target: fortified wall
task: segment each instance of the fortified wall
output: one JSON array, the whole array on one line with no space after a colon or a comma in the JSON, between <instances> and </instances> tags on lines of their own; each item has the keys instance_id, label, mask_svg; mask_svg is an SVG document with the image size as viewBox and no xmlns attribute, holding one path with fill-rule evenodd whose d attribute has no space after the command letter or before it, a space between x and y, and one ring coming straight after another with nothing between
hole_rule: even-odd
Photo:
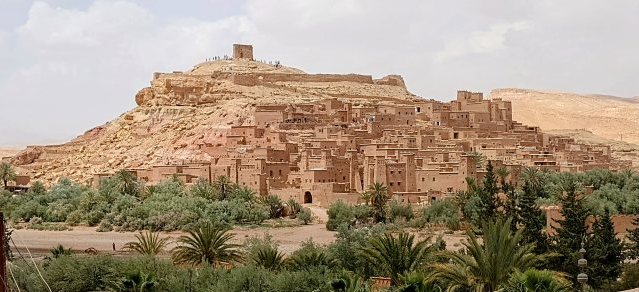
<instances>
[{"instance_id":1,"label":"fortified wall","mask_svg":"<svg viewBox=\"0 0 639 292\"><path fill-rule=\"evenodd\" d=\"M273 64L253 61L253 46L235 44L233 51L233 60L223 59L217 59L197 65L193 70L185 72L177 71L170 73L154 73L150 87L143 88L136 95L136 101L139 106L168 105L195 105L215 102L222 95L234 92L241 92L242 88L232 88L236 86L246 86L250 87L261 86L272 88L285 88L287 83L337 83L344 82L385 86L395 86L406 89L403 78L398 75L391 75L375 80L371 75L349 74L316 74L296 73L300 70L287 70L278 63Z\"/></svg>"},{"instance_id":2,"label":"fortified wall","mask_svg":"<svg viewBox=\"0 0 639 292\"><path fill-rule=\"evenodd\" d=\"M194 105L215 102L214 98L201 101L200 96L204 94L224 93L229 92L222 86L222 82L228 82L234 85L252 87L256 86L273 87L284 86L277 83L284 82L317 83L332 83L345 82L405 87L404 81L400 75L392 75L379 79L373 79L371 75L348 74L344 75L336 74L297 74L275 73L244 73L217 72L207 75L202 75L183 73L155 73L150 87L144 88L136 94L136 103L140 106L157 105L149 102L158 98L163 100L159 105Z\"/></svg>"}]
</instances>

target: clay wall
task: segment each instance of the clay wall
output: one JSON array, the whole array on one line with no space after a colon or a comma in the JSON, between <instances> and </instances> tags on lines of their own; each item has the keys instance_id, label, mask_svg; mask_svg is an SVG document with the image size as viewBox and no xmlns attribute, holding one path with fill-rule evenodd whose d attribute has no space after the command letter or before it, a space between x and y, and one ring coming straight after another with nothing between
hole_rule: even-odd
<instances>
[{"instance_id":1,"label":"clay wall","mask_svg":"<svg viewBox=\"0 0 639 292\"><path fill-rule=\"evenodd\" d=\"M628 230L632 230L638 227L632 223L639 215L612 215L611 217L612 223L613 221L614 230L618 237L622 237ZM556 234L555 228L560 226L557 220L563 220L563 216L561 214L561 206L549 206L545 207L546 223L546 232L551 236ZM587 226L591 227L595 220L594 216L589 216L586 221Z\"/></svg>"},{"instance_id":2,"label":"clay wall","mask_svg":"<svg viewBox=\"0 0 639 292\"><path fill-rule=\"evenodd\" d=\"M372 76L368 75L349 74L345 75L335 74L296 74L274 73L246 73L244 74L237 74L232 76L231 79L236 85L250 86L254 86L265 83L286 82L353 82L358 83L373 84Z\"/></svg>"},{"instance_id":3,"label":"clay wall","mask_svg":"<svg viewBox=\"0 0 639 292\"><path fill-rule=\"evenodd\" d=\"M482 101L480 102L476 102L464 104L462 104L460 109L458 110L464 111L475 112L490 113L491 111L490 101Z\"/></svg>"},{"instance_id":4,"label":"clay wall","mask_svg":"<svg viewBox=\"0 0 639 292\"><path fill-rule=\"evenodd\" d=\"M467 187L465 179L466 175L460 172L442 172L438 169L416 169L417 192L426 192L437 191L448 195L453 194L458 191L465 191Z\"/></svg>"}]
</instances>

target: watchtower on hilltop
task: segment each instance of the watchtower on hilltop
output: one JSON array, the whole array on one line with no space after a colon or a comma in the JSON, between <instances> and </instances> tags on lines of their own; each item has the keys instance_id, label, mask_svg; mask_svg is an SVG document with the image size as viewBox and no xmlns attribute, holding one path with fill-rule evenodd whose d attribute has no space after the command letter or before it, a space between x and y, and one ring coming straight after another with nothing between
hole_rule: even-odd
<instances>
[{"instance_id":1,"label":"watchtower on hilltop","mask_svg":"<svg viewBox=\"0 0 639 292\"><path fill-rule=\"evenodd\" d=\"M233 59L244 59L253 60L253 49L252 45L237 44L233 44Z\"/></svg>"}]
</instances>

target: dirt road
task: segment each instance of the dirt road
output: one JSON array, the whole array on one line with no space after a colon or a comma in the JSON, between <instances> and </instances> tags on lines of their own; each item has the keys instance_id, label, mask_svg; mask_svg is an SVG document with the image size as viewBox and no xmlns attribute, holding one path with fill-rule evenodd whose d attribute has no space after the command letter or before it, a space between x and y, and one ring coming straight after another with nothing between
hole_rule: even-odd
<instances>
[{"instance_id":1,"label":"dirt road","mask_svg":"<svg viewBox=\"0 0 639 292\"><path fill-rule=\"evenodd\" d=\"M72 231L42 231L22 229L14 231L12 237L17 247L22 251L26 251L26 247L35 255L43 255L48 254L50 249L59 244L78 252L93 248L100 252L113 252L112 245L115 243L118 252L126 242L134 241L136 232L96 232L94 227L74 227ZM291 227L267 228L262 227L256 228L248 228L240 227L232 230L236 243L242 243L247 239L253 236L262 236L267 233L280 243L280 250L288 254L297 249L301 243L311 238L319 244L328 244L334 241L334 232L326 230L325 224L313 224L305 226ZM161 233L161 236L175 239L185 233L179 232ZM170 248L175 244L171 243Z\"/></svg>"},{"instance_id":2,"label":"dirt road","mask_svg":"<svg viewBox=\"0 0 639 292\"><path fill-rule=\"evenodd\" d=\"M59 244L67 248L71 248L76 252L82 252L91 247L102 253L121 253L123 245L130 241L135 241L136 232L96 232L95 228L76 226L70 231L43 231L23 229L14 230L12 237L17 248L24 253L27 247L34 256L40 256L49 255L49 250ZM326 209L309 204L304 204L312 211L314 219L313 224L291 227L257 227L253 228L243 227L236 227L230 232L235 234L234 241L240 244L250 237L258 236L262 237L266 234L270 235L278 242L282 252L289 254L299 248L303 242L312 238L314 242L324 245L332 243L335 239L335 232L326 229L325 223L328 219ZM455 250L461 248L461 240L465 237L459 234L451 235L442 234L448 249ZM167 249L175 246L174 239L185 234L181 232L166 232L161 234L162 237L169 237L173 239ZM416 234L421 239L435 235L412 230L411 232ZM115 243L116 251L112 250Z\"/></svg>"}]
</instances>

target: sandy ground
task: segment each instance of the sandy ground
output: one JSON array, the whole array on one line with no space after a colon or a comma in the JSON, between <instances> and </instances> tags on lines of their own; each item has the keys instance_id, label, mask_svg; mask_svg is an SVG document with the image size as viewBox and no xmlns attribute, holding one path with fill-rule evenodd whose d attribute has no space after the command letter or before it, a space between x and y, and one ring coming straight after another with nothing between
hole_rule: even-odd
<instances>
[{"instance_id":1,"label":"sandy ground","mask_svg":"<svg viewBox=\"0 0 639 292\"><path fill-rule=\"evenodd\" d=\"M33 253L39 255L47 255L51 248L60 244L77 252L82 252L89 248L93 248L100 252L113 252L113 243L116 247L116 252L119 252L124 244L131 241L135 241L136 232L96 232L94 227L75 226L71 231L44 231L21 229L13 231L13 239L17 248L25 252L27 248ZM324 224L328 217L325 209L312 205L303 205L310 208L314 217L314 222L310 225L290 227L257 227L253 228L241 227L234 228L231 232L234 236L235 242L240 244L252 237L262 237L267 234L279 243L281 251L288 254L300 247L301 243L310 239L319 244L324 245L332 243L335 239L335 233L326 229ZM160 236L172 238L167 250L175 246L174 239L186 233L182 232L164 232Z\"/></svg>"},{"instance_id":2,"label":"sandy ground","mask_svg":"<svg viewBox=\"0 0 639 292\"><path fill-rule=\"evenodd\" d=\"M43 231L22 229L15 230L12 237L17 247L22 251L26 251L26 247L34 254L41 255L49 253L49 249L59 244L78 252L93 248L101 252L113 252L112 245L115 243L118 252L126 242L134 241L136 232L97 232L91 227L75 227L70 231ZM287 254L299 248L301 243L311 238L319 244L328 244L334 241L334 232L326 230L325 224L313 224L304 226L294 227L262 228L234 228L231 233L235 234L235 243L242 243L247 239L254 236L262 237L267 233L280 243L280 249ZM169 237L174 239L185 233L182 232L161 233L161 237ZM168 248L173 247L175 243L171 243Z\"/></svg>"}]
</instances>

